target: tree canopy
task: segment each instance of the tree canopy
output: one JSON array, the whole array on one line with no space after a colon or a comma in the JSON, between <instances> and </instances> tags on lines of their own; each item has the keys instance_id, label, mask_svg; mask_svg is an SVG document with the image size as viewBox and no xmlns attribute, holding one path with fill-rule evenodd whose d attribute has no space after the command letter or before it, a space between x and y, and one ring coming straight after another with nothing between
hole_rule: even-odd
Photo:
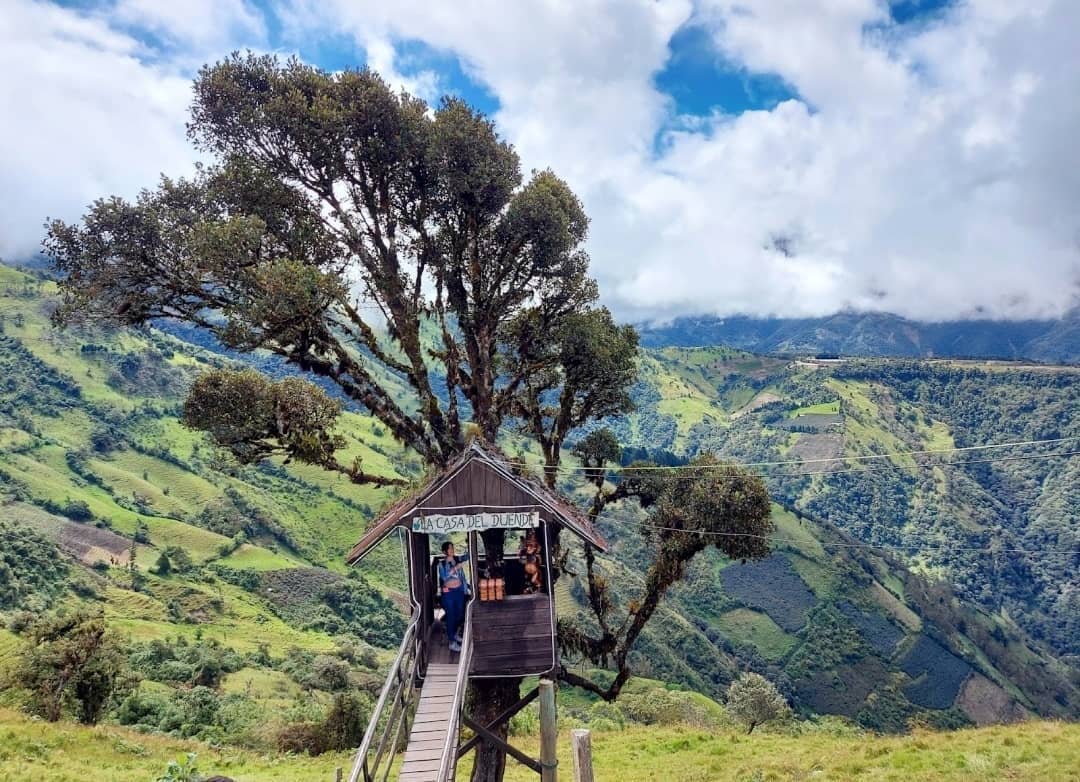
<instances>
[{"instance_id":1,"label":"tree canopy","mask_svg":"<svg viewBox=\"0 0 1080 782\"><path fill-rule=\"evenodd\" d=\"M165 179L132 202L113 197L95 201L81 224L50 223L44 247L63 277L59 324L90 316L133 325L168 316L203 326L230 348L271 350L302 369L327 379L385 423L397 438L432 464L444 464L464 447L463 420L470 420L493 442L504 419L512 413L547 419L539 424L549 441L560 444L571 427L595 416L626 409L637 339L632 329L617 326L600 306L583 247L589 222L574 192L549 169L522 176L518 155L496 133L491 122L458 99L446 98L437 108L391 88L370 69L330 74L297 61L248 54L203 68L196 82L189 136L213 160L190 179ZM406 381L413 394L406 402L395 395L387 376ZM554 417L544 394L562 388Z\"/></svg>"}]
</instances>

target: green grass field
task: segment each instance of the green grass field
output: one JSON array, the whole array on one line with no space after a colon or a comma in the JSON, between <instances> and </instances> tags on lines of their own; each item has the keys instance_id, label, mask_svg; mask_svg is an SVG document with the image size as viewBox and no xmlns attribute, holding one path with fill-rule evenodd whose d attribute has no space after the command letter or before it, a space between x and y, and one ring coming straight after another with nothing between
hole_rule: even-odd
<instances>
[{"instance_id":1,"label":"green grass field","mask_svg":"<svg viewBox=\"0 0 1080 782\"><path fill-rule=\"evenodd\" d=\"M797 408L789 413L789 418L796 418L802 415L838 415L840 412L840 404L839 399L835 401Z\"/></svg>"},{"instance_id":2,"label":"green grass field","mask_svg":"<svg viewBox=\"0 0 1080 782\"><path fill-rule=\"evenodd\" d=\"M869 782L960 782L1004 779L1064 782L1077 779L1076 759L1080 754L1080 725L1051 722L1029 722L1016 725L941 733L919 731L907 736L887 737L809 729L798 735L758 731L750 737L726 730L711 734L691 727L639 728L592 734L594 770L596 780L687 782L730 782L808 780L865 780ZM169 760L180 759L188 752L197 752L197 765L202 775L224 774L240 782L330 782L338 766L348 771L352 761L349 753L332 753L315 758L217 750L201 743L140 734L114 726L85 727L32 721L14 711L0 709L0 782L107 780L111 782L150 782L163 772ZM558 737L559 778L572 780L569 734L565 729ZM509 782L532 782L535 773L510 760L506 777ZM513 742L534 757L539 750L536 737L514 738ZM458 778L467 778L470 756L458 768Z\"/></svg>"},{"instance_id":3,"label":"green grass field","mask_svg":"<svg viewBox=\"0 0 1080 782\"><path fill-rule=\"evenodd\" d=\"M782 659L799 643L797 638L784 632L773 620L766 615L757 611L740 608L728 612L717 617L716 623L728 639L737 644L752 644L767 660L774 661Z\"/></svg>"}]
</instances>

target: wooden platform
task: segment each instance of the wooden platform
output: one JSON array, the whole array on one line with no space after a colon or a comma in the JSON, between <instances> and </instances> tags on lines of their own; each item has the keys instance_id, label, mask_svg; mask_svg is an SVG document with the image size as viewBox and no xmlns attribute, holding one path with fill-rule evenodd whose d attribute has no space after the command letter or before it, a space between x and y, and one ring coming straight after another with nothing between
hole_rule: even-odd
<instances>
[{"instance_id":1,"label":"wooden platform","mask_svg":"<svg viewBox=\"0 0 1080 782\"><path fill-rule=\"evenodd\" d=\"M428 657L429 664L451 664L456 666L459 661L459 653L450 651L444 625L441 618L437 618L432 625L429 632L427 641ZM441 609L437 615L441 617Z\"/></svg>"},{"instance_id":2,"label":"wooden platform","mask_svg":"<svg viewBox=\"0 0 1080 782\"><path fill-rule=\"evenodd\" d=\"M475 602L473 606L472 623L473 652L470 674L477 676L513 676L545 673L555 667L554 638L551 615L551 600L545 593L525 596L511 596L502 601Z\"/></svg>"},{"instance_id":3,"label":"wooden platform","mask_svg":"<svg viewBox=\"0 0 1080 782\"><path fill-rule=\"evenodd\" d=\"M431 782L437 778L449 729L452 705L459 669L457 664L429 663L425 680L420 695L408 744L399 775L400 782ZM451 751L456 752L457 744L455 739Z\"/></svg>"}]
</instances>

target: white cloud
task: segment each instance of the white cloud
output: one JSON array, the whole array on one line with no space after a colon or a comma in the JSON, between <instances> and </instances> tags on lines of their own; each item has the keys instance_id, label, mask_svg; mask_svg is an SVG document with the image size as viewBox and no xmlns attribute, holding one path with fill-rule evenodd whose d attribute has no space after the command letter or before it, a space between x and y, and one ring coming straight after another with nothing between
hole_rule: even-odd
<instances>
[{"instance_id":1,"label":"white cloud","mask_svg":"<svg viewBox=\"0 0 1080 782\"><path fill-rule=\"evenodd\" d=\"M426 69L412 75L406 76L399 70L397 53L392 42L385 38L370 37L362 44L367 56L367 66L380 74L393 89L406 91L432 104L436 102L445 91L441 89L438 74L431 70Z\"/></svg>"},{"instance_id":2,"label":"white cloud","mask_svg":"<svg viewBox=\"0 0 1080 782\"><path fill-rule=\"evenodd\" d=\"M753 71L779 74L801 98L772 109L690 122L673 121L671 103L651 82L668 58L670 36L692 16L687 3L459 3L431 8L412 1L393 4L342 0L308 5L302 15L308 30L324 25L390 40L416 39L453 52L499 98L498 126L522 153L527 167L551 165L579 190L593 219L590 248L605 297L625 317L663 317L685 312L815 314L846 307L884 309L927 319L983 313L1016 317L1057 314L1076 304L1080 277L1080 164L1072 139L1080 129L1080 60L1071 53L1071 34L1080 22L1080 7L1068 0L1027 3L971 0L917 27L901 30L890 24L885 4L876 0L757 0L753 3L702 0L692 21L709 27L720 55ZM657 155L654 140L666 126L669 130ZM785 236L788 255L775 249L775 238Z\"/></svg>"},{"instance_id":3,"label":"white cloud","mask_svg":"<svg viewBox=\"0 0 1080 782\"><path fill-rule=\"evenodd\" d=\"M194 154L185 139L184 125L190 94L190 78L139 60L140 42L111 28L102 21L45 4L17 0L5 4L0 14L0 68L6 76L0 82L0 155L0 190L3 194L3 208L0 212L0 256L25 257L37 251L46 216L75 219L93 199L118 192L131 196L141 187L154 185L161 170L178 175L190 170Z\"/></svg>"},{"instance_id":4,"label":"white cloud","mask_svg":"<svg viewBox=\"0 0 1080 782\"><path fill-rule=\"evenodd\" d=\"M431 99L443 85L431 70L412 75L394 47L408 39L457 55L464 69L499 99L498 126L521 153L526 168L552 166L579 191L593 220L590 250L606 301L625 317L664 317L685 312L812 314L849 307L883 309L928 319L982 313L1017 317L1058 313L1076 304L1080 273L1080 155L1074 142L1080 127L1080 59L1072 53L1080 6L1070 0L965 0L937 18L902 30L891 25L881 0L796 0L619 2L612 0L428 3L417 0L304 0L276 10L291 44L350 36L389 80ZM153 183L158 169L173 173L190 165L191 153L182 138L191 52L212 60L226 41L260 46L266 26L245 1L205 5L213 13L173 16L171 5L122 0L111 15L86 16L21 0L0 10L0 61L8 77L0 87L0 110L17 120L0 128L5 151L0 181L5 193L18 193L0 218L0 253L25 248L45 213L74 218L91 197ZM767 110L699 118L674 117L674 104L652 81L668 60L671 36L687 22L706 26L720 56L753 72L778 73L801 97ZM134 27L186 47L171 64L140 57L141 43L118 31Z\"/></svg>"},{"instance_id":5,"label":"white cloud","mask_svg":"<svg viewBox=\"0 0 1080 782\"><path fill-rule=\"evenodd\" d=\"M187 57L198 58L208 53L218 55L238 40L243 40L246 46L257 47L263 42L267 33L265 21L261 13L245 0L120 0L107 11L107 18L115 22L154 34L182 48Z\"/></svg>"}]
</instances>

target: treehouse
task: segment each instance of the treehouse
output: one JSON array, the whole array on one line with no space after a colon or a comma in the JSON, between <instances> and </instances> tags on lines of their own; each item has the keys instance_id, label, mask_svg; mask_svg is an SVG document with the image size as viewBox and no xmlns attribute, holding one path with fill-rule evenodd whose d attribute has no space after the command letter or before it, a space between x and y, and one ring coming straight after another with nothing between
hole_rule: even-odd
<instances>
[{"instance_id":1,"label":"treehouse","mask_svg":"<svg viewBox=\"0 0 1080 782\"><path fill-rule=\"evenodd\" d=\"M356 566L373 547L395 533L402 539L412 611L410 623L359 750L350 782L371 782L407 736L407 744L399 780L452 780L457 759L483 741L493 741L521 762L539 772L541 764L502 741L493 731L538 695L534 689L492 724L482 725L463 713L464 691L470 679L553 675L558 665L555 602L552 589L552 550L560 533L572 534L601 550L607 547L584 513L540 483L516 473L506 458L494 448L474 441L464 453L421 488L394 504L373 523L346 559ZM443 559L439 544L452 536L465 537L469 554L467 580L472 590L466 601L460 651L451 651L443 625L438 563ZM462 726L470 728L475 736L463 744L458 740Z\"/></svg>"}]
</instances>

